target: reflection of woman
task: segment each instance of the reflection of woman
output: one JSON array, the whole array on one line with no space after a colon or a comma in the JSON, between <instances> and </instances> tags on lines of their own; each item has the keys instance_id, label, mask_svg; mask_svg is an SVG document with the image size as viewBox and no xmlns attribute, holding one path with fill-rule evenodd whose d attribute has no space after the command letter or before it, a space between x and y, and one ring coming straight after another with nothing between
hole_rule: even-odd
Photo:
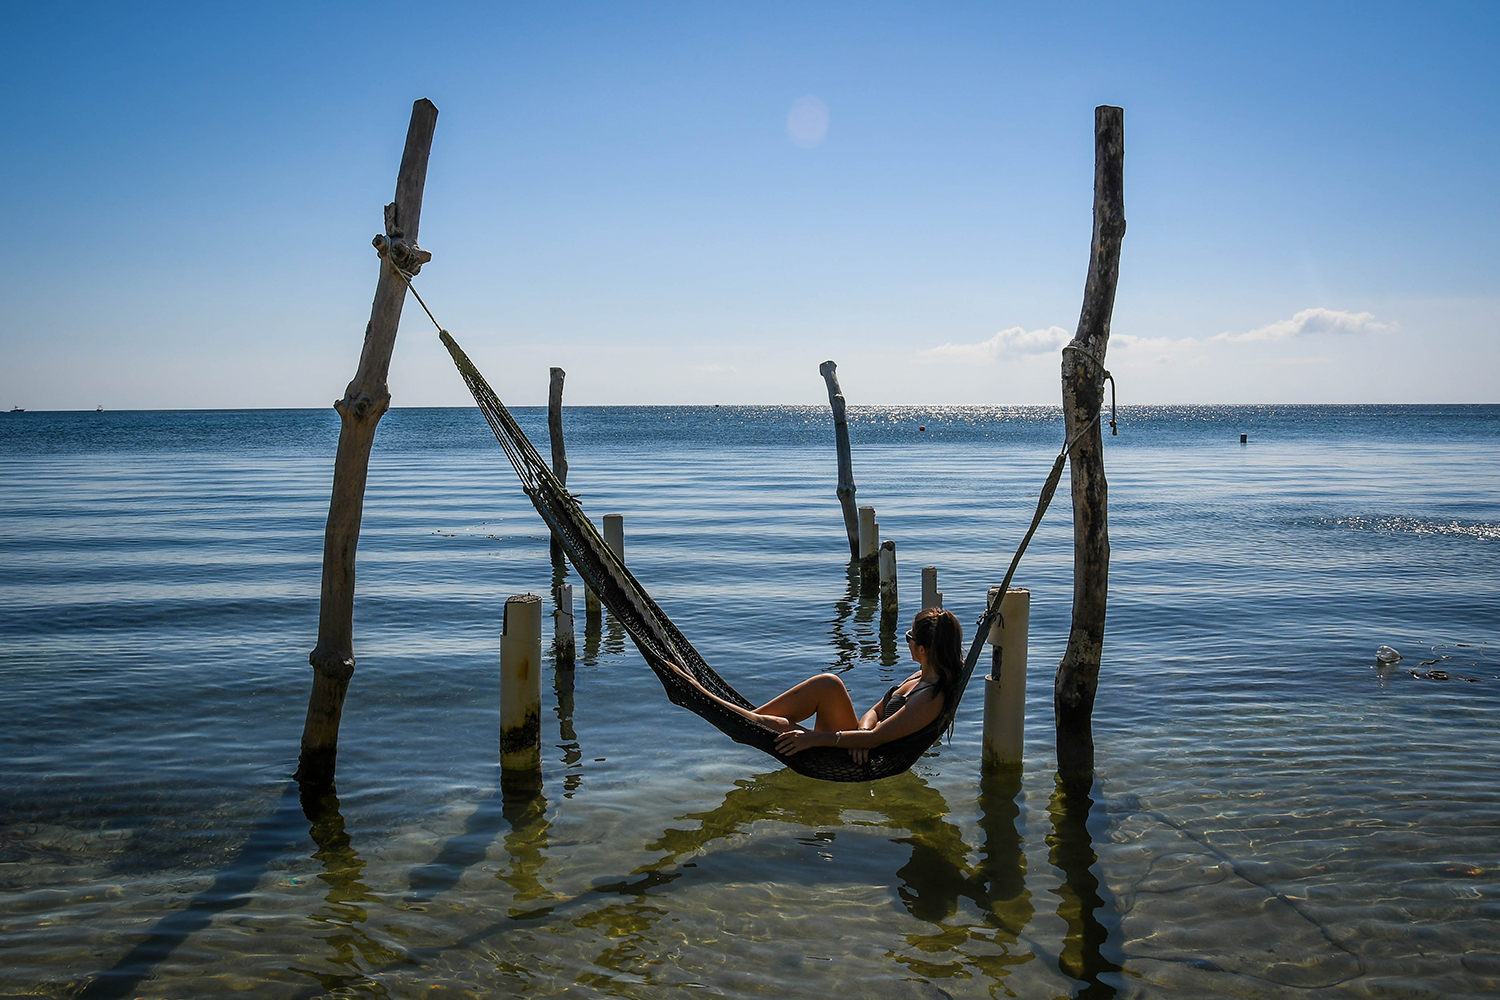
<instances>
[{"instance_id":1,"label":"reflection of woman","mask_svg":"<svg viewBox=\"0 0 1500 1000\"><path fill-rule=\"evenodd\" d=\"M916 732L933 722L955 701L962 670L962 628L952 612L928 608L918 614L906 636L912 657L921 669L888 690L882 700L860 717L840 676L828 672L808 679L754 710L745 709L712 694L683 669L677 666L678 674L709 697L754 722L780 732L776 749L787 756L811 747L830 746L848 749L857 763L865 763L869 749ZM798 724L814 718L813 729L804 729Z\"/></svg>"}]
</instances>

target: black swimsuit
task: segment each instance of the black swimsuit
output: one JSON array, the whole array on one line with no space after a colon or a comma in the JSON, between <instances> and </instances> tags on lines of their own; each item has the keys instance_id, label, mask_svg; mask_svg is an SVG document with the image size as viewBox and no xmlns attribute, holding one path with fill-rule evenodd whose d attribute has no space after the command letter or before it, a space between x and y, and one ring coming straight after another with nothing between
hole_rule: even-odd
<instances>
[{"instance_id":1,"label":"black swimsuit","mask_svg":"<svg viewBox=\"0 0 1500 1000\"><path fill-rule=\"evenodd\" d=\"M933 682L919 683L907 694L896 694L897 690L905 681L893 686L888 690L880 703L877 715L883 721L889 718L891 714L901 709L912 695L925 687L934 687Z\"/></svg>"}]
</instances>

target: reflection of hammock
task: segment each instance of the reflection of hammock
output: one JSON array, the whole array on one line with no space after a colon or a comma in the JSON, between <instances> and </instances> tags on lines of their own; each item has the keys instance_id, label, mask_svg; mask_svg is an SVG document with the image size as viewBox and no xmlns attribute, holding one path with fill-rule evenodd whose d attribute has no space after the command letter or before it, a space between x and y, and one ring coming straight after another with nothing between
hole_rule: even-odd
<instances>
[{"instance_id":1,"label":"reflection of hammock","mask_svg":"<svg viewBox=\"0 0 1500 1000\"><path fill-rule=\"evenodd\" d=\"M670 662L682 666L707 690L748 710L756 708L708 665L604 541L575 498L559 482L494 391L449 334L440 330L440 337L521 480L524 491L561 544L581 577L625 628L673 702L699 715L736 741L754 747L806 776L835 781L862 781L892 776L910 768L938 739L951 722L964 689L974 669L992 622L998 618L1000 601L1059 481L1066 448L1059 456L1045 487L1033 523L999 590L980 619L953 702L932 723L917 732L870 749L867 764L855 764L847 749L813 748L788 757L775 751L777 732L757 724L713 701L666 666Z\"/></svg>"}]
</instances>

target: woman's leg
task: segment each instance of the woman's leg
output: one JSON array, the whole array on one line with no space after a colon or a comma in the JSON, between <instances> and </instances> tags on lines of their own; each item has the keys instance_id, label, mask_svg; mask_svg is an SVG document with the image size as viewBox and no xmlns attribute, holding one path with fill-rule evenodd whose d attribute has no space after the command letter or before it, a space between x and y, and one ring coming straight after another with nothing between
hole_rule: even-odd
<instances>
[{"instance_id":1,"label":"woman's leg","mask_svg":"<svg viewBox=\"0 0 1500 1000\"><path fill-rule=\"evenodd\" d=\"M808 679L756 709L756 715L785 719L793 725L816 716L814 728L819 731L835 731L859 729L859 719L845 685L837 675L826 673Z\"/></svg>"}]
</instances>

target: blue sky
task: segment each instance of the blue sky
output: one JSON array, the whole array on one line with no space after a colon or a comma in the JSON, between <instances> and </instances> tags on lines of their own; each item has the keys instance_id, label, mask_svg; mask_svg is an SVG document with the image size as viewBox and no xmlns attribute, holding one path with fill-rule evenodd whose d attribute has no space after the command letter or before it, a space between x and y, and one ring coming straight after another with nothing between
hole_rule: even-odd
<instances>
[{"instance_id":1,"label":"blue sky","mask_svg":"<svg viewBox=\"0 0 1500 1000\"><path fill-rule=\"evenodd\" d=\"M378 267L369 241L390 198L412 100L426 96L440 108L420 240L435 255L418 288L511 403L543 403L550 364L567 368L569 403L826 402L817 363L835 358L851 403L1057 403L1059 347L1076 325L1088 257L1094 105L1125 108L1127 220L1110 361L1124 402L1500 402L1497 82L1496 5L1151 4L167 5L6 5L0 52L8 109L0 168L10 223L0 256L0 408L325 406L353 375ZM395 405L463 404L467 397L415 303L408 304L391 374Z\"/></svg>"}]
</instances>

